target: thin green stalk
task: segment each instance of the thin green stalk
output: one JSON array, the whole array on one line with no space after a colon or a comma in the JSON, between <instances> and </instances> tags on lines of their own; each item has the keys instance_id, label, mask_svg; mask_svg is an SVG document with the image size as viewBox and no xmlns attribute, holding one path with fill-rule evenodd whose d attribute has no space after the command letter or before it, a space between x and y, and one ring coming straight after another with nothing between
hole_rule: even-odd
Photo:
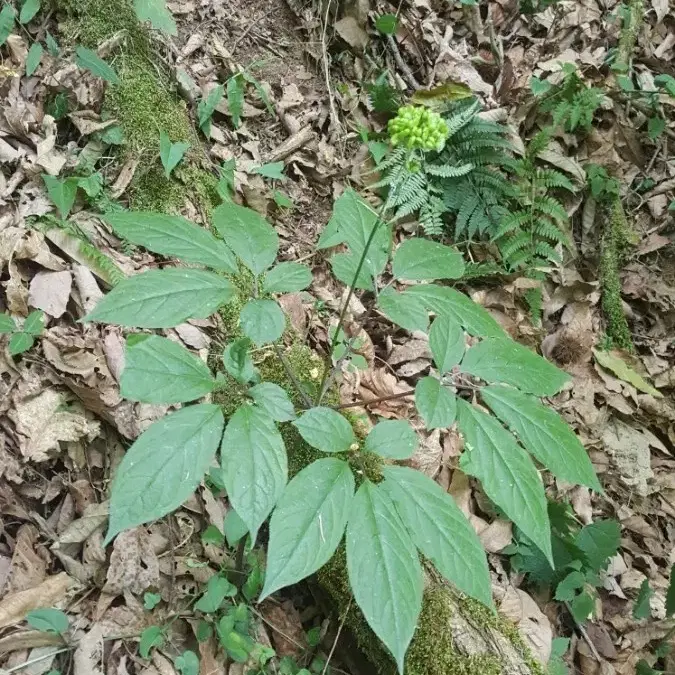
<instances>
[{"instance_id":1,"label":"thin green stalk","mask_svg":"<svg viewBox=\"0 0 675 675\"><path fill-rule=\"evenodd\" d=\"M391 199L391 190L389 196L377 213L377 219L366 242L358 263L352 283L350 284L348 293L340 312L337 325L333 333L328 352L328 362L330 363L332 352L337 343L337 337L343 325L349 305L354 294L356 284L371 245L377 232L382 224L385 223L384 216L389 207ZM328 364L324 371L317 400L319 406L326 392L328 381L332 368Z\"/></svg>"}]
</instances>

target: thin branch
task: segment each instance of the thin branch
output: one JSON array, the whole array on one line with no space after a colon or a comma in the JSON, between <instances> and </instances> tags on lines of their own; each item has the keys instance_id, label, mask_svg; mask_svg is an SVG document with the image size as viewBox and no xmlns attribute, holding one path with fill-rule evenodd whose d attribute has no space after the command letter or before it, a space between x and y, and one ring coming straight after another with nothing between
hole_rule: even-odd
<instances>
[{"instance_id":1,"label":"thin branch","mask_svg":"<svg viewBox=\"0 0 675 675\"><path fill-rule=\"evenodd\" d=\"M275 353L281 362L287 375L300 395L306 408L308 409L313 407L312 402L293 371L288 361L277 344L274 344Z\"/></svg>"},{"instance_id":2,"label":"thin branch","mask_svg":"<svg viewBox=\"0 0 675 675\"><path fill-rule=\"evenodd\" d=\"M337 631L335 638L324 667L321 675L326 675L329 667L329 664L336 648L339 639L352 604L353 596L351 596L347 607L342 618Z\"/></svg>"},{"instance_id":3,"label":"thin branch","mask_svg":"<svg viewBox=\"0 0 675 675\"><path fill-rule=\"evenodd\" d=\"M4 669L1 671L3 675L8 675L22 670L29 666L47 659L52 658L62 653L72 650L75 647L66 647L48 653L39 655L21 664L8 669Z\"/></svg>"},{"instance_id":4,"label":"thin branch","mask_svg":"<svg viewBox=\"0 0 675 675\"><path fill-rule=\"evenodd\" d=\"M391 35L387 35L387 43L392 53L395 63L401 71L403 78L410 87L414 90L420 89L420 85L417 81L410 68L404 60L394 39Z\"/></svg>"},{"instance_id":5,"label":"thin branch","mask_svg":"<svg viewBox=\"0 0 675 675\"><path fill-rule=\"evenodd\" d=\"M331 406L334 410L339 410L352 407L368 406L369 405L385 401L398 399L414 395L415 391L414 389L399 393L371 399L357 401L349 403Z\"/></svg>"},{"instance_id":6,"label":"thin branch","mask_svg":"<svg viewBox=\"0 0 675 675\"><path fill-rule=\"evenodd\" d=\"M598 663L602 663L603 661L596 648L582 624L576 619L571 609L569 602L565 601L567 602L564 603L574 622L577 628L587 644L594 658Z\"/></svg>"}]
</instances>

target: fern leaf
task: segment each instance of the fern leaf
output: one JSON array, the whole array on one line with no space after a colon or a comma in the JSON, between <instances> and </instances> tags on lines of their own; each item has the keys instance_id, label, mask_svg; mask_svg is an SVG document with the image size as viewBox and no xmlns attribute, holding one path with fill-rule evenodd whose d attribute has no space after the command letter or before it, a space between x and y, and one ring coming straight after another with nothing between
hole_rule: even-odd
<instances>
[{"instance_id":1,"label":"fern leaf","mask_svg":"<svg viewBox=\"0 0 675 675\"><path fill-rule=\"evenodd\" d=\"M468 174L474 167L474 165L470 163L466 163L458 166L441 165L427 164L425 168L428 173L434 176L446 178L456 178Z\"/></svg>"}]
</instances>

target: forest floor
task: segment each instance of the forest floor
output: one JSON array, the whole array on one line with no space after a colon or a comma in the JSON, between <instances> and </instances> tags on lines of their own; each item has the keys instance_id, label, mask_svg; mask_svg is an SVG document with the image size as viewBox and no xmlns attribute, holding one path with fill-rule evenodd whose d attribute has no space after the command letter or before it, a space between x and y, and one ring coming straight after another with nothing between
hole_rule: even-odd
<instances>
[{"instance_id":1,"label":"forest floor","mask_svg":"<svg viewBox=\"0 0 675 675\"><path fill-rule=\"evenodd\" d=\"M325 353L330 315L344 297L315 242L330 217L334 199L346 189L372 181L373 163L362 133L382 131L385 119L373 110L366 86L386 70L405 98L415 82L423 89L450 83L466 85L495 119L508 124L516 148L540 126L530 80L562 77L562 63L574 64L585 83L603 90L602 103L587 133L557 132L544 160L567 174L578 188L565 202L575 249L549 270L542 286L541 322L533 318L526 297L532 281L515 274L466 281L461 286L517 340L537 350L573 376L572 382L553 402L586 446L605 490L602 495L546 478L549 496L570 505L579 524L613 518L621 523L621 544L597 583L593 619L580 626L552 589L529 583L510 561L519 548L511 523L496 516L478 489L456 468L461 441L455 429L427 432L412 463L449 490L470 519L488 552L496 602L543 664L549 663L554 638L569 638L563 664L582 675L675 672L675 661L660 642L673 639L675 620L666 616L666 599L675 548L675 96L656 95L662 129L629 88L619 86L606 61L621 41L626 12L638 10L631 60L634 86L653 92L656 75L675 76L675 7L663 0L621 6L614 0L564 0L530 14L514 0L488 0L475 6L436 0L325 2L320 6L298 0L169 0L177 35L141 30L126 0L55 0L25 23L0 21L0 290L0 310L20 321L36 308L45 312L47 327L24 354L10 355L9 336L0 335L0 673L42 674L171 675L178 672L172 661L198 628L195 620L173 617L168 641L147 660L138 655L138 636L158 618L144 594L151 587L166 601L196 594L223 558L201 535L211 527L221 531L228 506L204 487L174 515L102 547L110 469L130 442L169 407L122 401L117 383L124 359L122 330L77 322L116 279L157 265L152 255L126 246L110 232L98 215L116 205L178 213L207 226L220 167L227 166L239 200L273 221L281 239L281 259L311 263L315 280L308 292L287 295L281 300L293 326L320 353ZM284 672L284 655L320 673L327 657L334 672L367 673L336 618L303 585L259 606L258 642L273 647L277 656L254 672ZM590 212L587 164L602 165L617 181L632 240L619 264L621 312L627 318L634 350L608 350L599 253L605 219ZM415 333L384 331L376 317L362 331L367 370L345 373L339 390L344 402L404 392L432 363L427 341ZM199 129L198 102L238 72L246 75L240 125L235 127L226 95L215 108L208 139ZM221 348L222 325L211 319L191 322L165 332L206 359ZM58 219L41 175L83 178L67 226ZM27 611L46 606L63 608L70 620L68 638L25 624ZM171 181L164 178L159 158L160 130L191 146ZM117 71L119 83L110 83L73 64L77 45L95 49ZM200 642L201 675L245 673L208 640ZM411 400L399 398L357 412L407 420L421 430ZM389 40L375 28L376 17L398 12L397 34ZM651 594L639 613L633 610L647 579ZM37 67L31 62L37 42L44 46ZM480 260L486 246L468 248Z\"/></svg>"}]
</instances>

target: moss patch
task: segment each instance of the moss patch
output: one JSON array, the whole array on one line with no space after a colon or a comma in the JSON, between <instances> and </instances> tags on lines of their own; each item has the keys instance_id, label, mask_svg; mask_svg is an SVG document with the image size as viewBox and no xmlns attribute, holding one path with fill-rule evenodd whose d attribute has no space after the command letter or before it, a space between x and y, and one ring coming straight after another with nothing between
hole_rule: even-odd
<instances>
[{"instance_id":1,"label":"moss patch","mask_svg":"<svg viewBox=\"0 0 675 675\"><path fill-rule=\"evenodd\" d=\"M174 213L183 208L186 194L210 215L211 208L219 202L215 186L216 178L196 166L200 141L194 128L186 105L175 92L170 78L154 57L152 47L147 33L137 19L130 0L58 0L58 7L65 12L64 31L67 40L95 49L102 42L124 30L124 38L118 50L107 59L115 69L120 79L119 84L106 86L102 115L117 119L123 132L125 143L122 147L122 161L132 157L140 161L128 192L132 209ZM173 142L188 142L192 148L169 180L164 175L159 157L159 131L165 131Z\"/></svg>"},{"instance_id":2,"label":"moss patch","mask_svg":"<svg viewBox=\"0 0 675 675\"><path fill-rule=\"evenodd\" d=\"M601 303L606 322L606 333L612 345L630 351L634 350L631 333L622 307L620 271L626 250L635 243L635 235L628 223L620 201L617 197L609 208L609 218L602 237L601 246L600 277L602 292L602 298Z\"/></svg>"}]
</instances>

